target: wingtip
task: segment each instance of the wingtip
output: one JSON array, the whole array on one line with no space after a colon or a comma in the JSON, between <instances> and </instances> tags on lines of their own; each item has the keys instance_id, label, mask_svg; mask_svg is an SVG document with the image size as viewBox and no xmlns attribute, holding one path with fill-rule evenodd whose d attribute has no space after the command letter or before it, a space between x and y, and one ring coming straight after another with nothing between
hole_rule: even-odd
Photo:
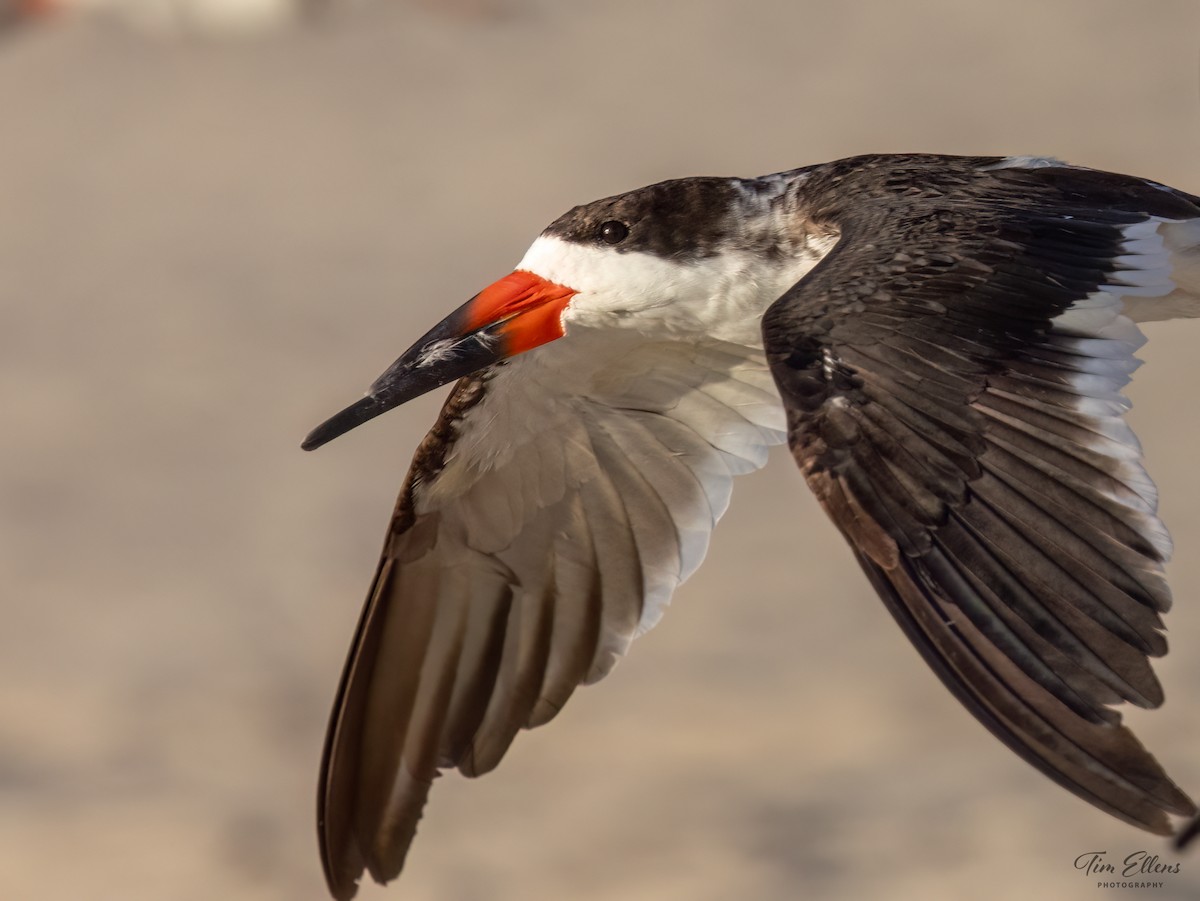
<instances>
[{"instance_id":1,"label":"wingtip","mask_svg":"<svg viewBox=\"0 0 1200 901\"><path fill-rule=\"evenodd\" d=\"M350 901L357 895L357 891L359 886L358 879L354 879L346 883L335 886L330 884L329 889L334 901Z\"/></svg>"},{"instance_id":2,"label":"wingtip","mask_svg":"<svg viewBox=\"0 0 1200 901\"><path fill-rule=\"evenodd\" d=\"M336 901L350 901L356 896L365 867L364 863L348 858L344 858L336 865L329 857L323 854L323 865L325 880L330 896Z\"/></svg>"},{"instance_id":3,"label":"wingtip","mask_svg":"<svg viewBox=\"0 0 1200 901\"><path fill-rule=\"evenodd\" d=\"M323 794L318 801L317 831L321 865L329 895L336 901L349 901L356 896L366 864L358 844L350 832L331 827ZM326 780L322 763L322 784Z\"/></svg>"},{"instance_id":4,"label":"wingtip","mask_svg":"<svg viewBox=\"0 0 1200 901\"><path fill-rule=\"evenodd\" d=\"M1183 851L1190 849L1197 837L1200 836L1200 816L1195 816L1179 830L1174 839L1173 845L1176 850Z\"/></svg>"}]
</instances>

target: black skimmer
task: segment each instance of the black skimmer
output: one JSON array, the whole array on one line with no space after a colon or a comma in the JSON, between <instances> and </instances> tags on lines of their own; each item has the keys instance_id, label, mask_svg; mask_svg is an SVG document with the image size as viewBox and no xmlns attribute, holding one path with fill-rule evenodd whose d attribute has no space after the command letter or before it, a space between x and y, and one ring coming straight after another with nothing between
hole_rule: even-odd
<instances>
[{"instance_id":1,"label":"black skimmer","mask_svg":"<svg viewBox=\"0 0 1200 901\"><path fill-rule=\"evenodd\" d=\"M399 874L435 775L453 767L472 777L495 768L519 730L550 721L577 687L608 674L634 638L658 622L675 588L699 566L736 476L763 466L769 446L787 440L806 480L901 628L956 697L999 739L1050 778L1106 812L1154 833L1171 834L1169 815L1193 816L1197 808L1123 724L1114 704L1158 707L1164 696L1148 660L1166 653L1161 617L1172 601L1162 568L1172 549L1120 392L1138 364L1139 321L1200 316L1200 198L1148 180L1031 158L871 155L755 178L684 178L576 207L546 228L514 270L451 314L402 355L359 401L314 430L303 444L309 450L414 397L458 379L404 483L337 695L320 776L319 837L325 872L334 898L349 899L364 868L380 883Z\"/></svg>"}]
</instances>

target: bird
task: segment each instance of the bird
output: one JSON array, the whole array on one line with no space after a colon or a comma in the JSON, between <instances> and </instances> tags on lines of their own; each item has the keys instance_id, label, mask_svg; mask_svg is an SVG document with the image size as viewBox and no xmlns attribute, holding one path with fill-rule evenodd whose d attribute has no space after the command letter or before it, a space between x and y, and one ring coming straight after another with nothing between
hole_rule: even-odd
<instances>
[{"instance_id":1,"label":"bird","mask_svg":"<svg viewBox=\"0 0 1200 901\"><path fill-rule=\"evenodd\" d=\"M1039 157L872 153L753 178L686 176L572 208L541 232L514 269L450 314L403 353L359 400L314 429L301 445L311 450L417 396L454 382L437 422L419 446L402 487L334 702L319 778L318 834L325 877L334 899L352 898L364 871L381 884L400 874L435 777L451 768L476 777L497 766L519 731L550 722L579 686L603 679L638 637L659 622L676 587L698 569L736 477L764 466L769 447L787 442L806 482L900 628L952 694L1000 741L1059 785L1126 823L1166 836L1198 809L1122 722L1119 704L1159 707L1164 694L1149 662L1167 651L1162 617L1172 602L1163 567L1173 549L1137 439L1123 418L1143 322L1200 316L1200 197L1156 182Z\"/></svg>"}]
</instances>

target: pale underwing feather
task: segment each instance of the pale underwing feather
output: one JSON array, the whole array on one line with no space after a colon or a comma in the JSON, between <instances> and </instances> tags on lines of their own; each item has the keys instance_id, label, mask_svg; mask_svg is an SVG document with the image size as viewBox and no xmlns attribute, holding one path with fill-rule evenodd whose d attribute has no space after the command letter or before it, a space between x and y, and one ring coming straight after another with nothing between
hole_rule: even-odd
<instances>
[{"instance_id":1,"label":"pale underwing feather","mask_svg":"<svg viewBox=\"0 0 1200 901\"><path fill-rule=\"evenodd\" d=\"M733 476L763 465L768 445L782 441L782 416L769 374L757 348L717 342L707 345L672 343L647 347L621 338L612 355L627 368L610 364L598 346L595 373L580 375L577 354L556 370L555 353L518 358L477 385L464 382L446 405L459 437L432 445L433 465L418 455L393 528L355 651L362 663L347 674L339 720L327 751L327 808L334 805L333 787L352 781L352 827L325 837L324 853L348 875L360 859L378 881L398 874L437 772L455 766L468 776L481 775L498 765L518 731L545 723L559 712L577 686L598 680L611 670L633 639L657 622L677 585L699 566L715 523L728 506ZM350 875L338 876L337 884L354 886Z\"/></svg>"}]
</instances>

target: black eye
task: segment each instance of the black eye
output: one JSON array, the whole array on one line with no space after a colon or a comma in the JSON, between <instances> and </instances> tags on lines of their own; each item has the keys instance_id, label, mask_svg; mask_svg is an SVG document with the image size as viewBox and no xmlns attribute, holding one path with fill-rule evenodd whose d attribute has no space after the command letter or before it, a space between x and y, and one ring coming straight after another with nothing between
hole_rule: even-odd
<instances>
[{"instance_id":1,"label":"black eye","mask_svg":"<svg viewBox=\"0 0 1200 901\"><path fill-rule=\"evenodd\" d=\"M613 220L604 222L600 227L600 237L606 243L613 245L617 244L624 240L628 235L629 231L628 227L620 221Z\"/></svg>"}]
</instances>

